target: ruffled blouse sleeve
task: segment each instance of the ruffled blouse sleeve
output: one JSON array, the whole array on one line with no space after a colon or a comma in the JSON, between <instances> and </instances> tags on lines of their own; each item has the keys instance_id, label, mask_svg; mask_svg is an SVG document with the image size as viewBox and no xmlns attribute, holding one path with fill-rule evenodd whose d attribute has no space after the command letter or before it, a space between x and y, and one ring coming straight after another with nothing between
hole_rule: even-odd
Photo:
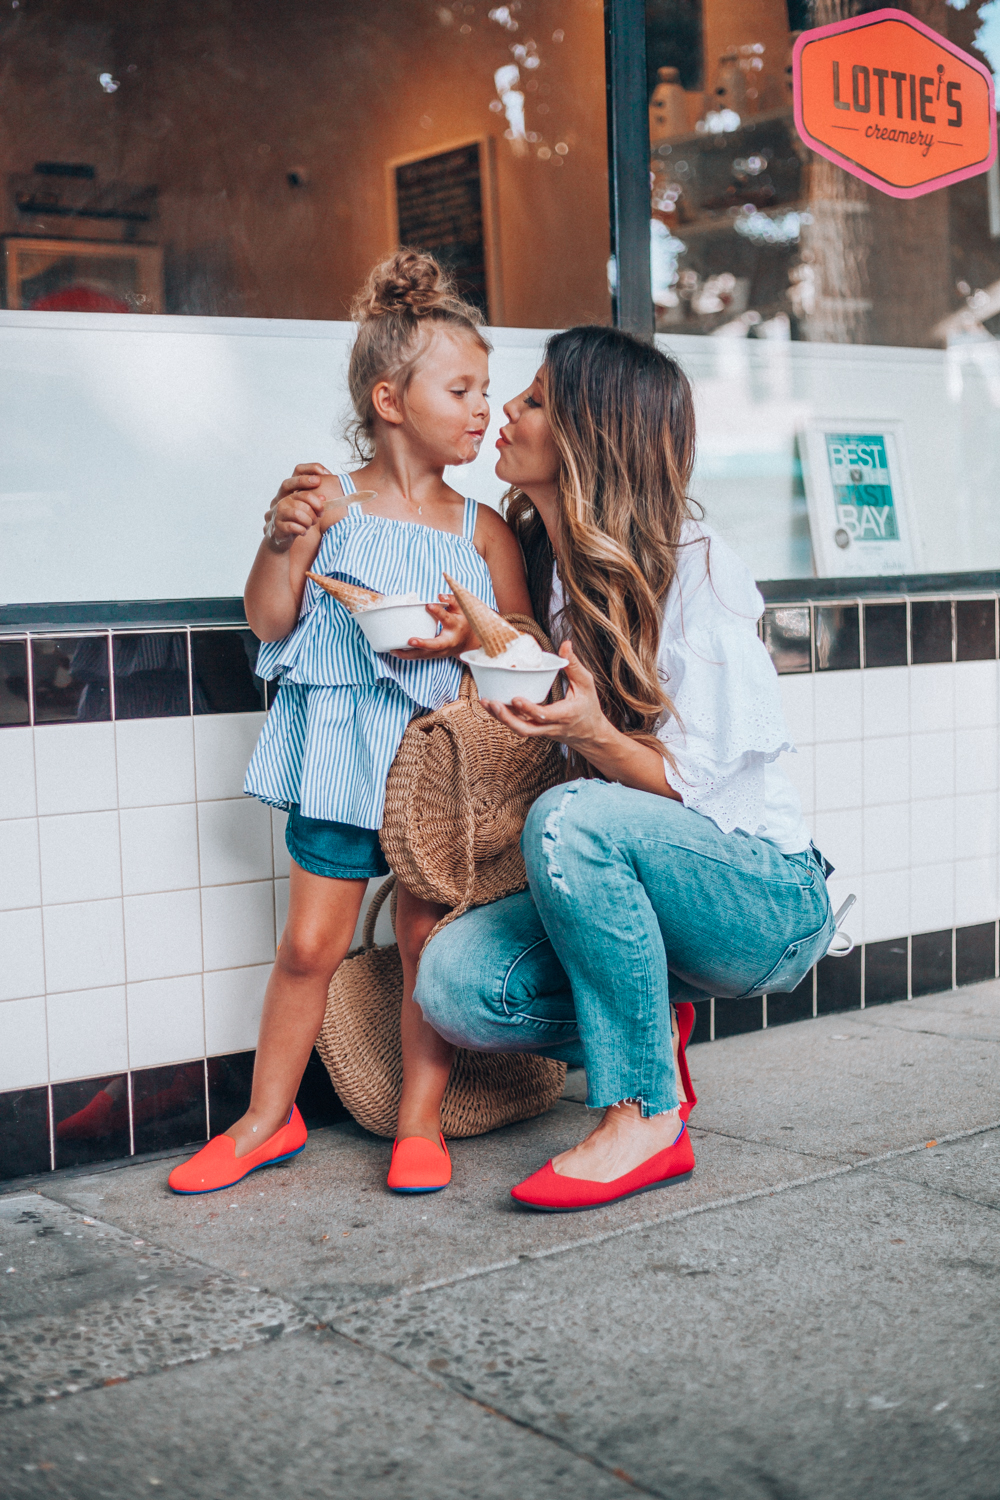
<instances>
[{"instance_id":1,"label":"ruffled blouse sleeve","mask_svg":"<svg viewBox=\"0 0 1000 1500\"><path fill-rule=\"evenodd\" d=\"M662 720L656 734L671 751L676 766L665 765L667 780L686 805L711 818L726 833L738 828L750 834L764 833L767 823L765 808L765 766L792 748L782 712L777 673L755 629L764 605L750 572L731 549L707 528L690 522L682 534L676 578L666 601L659 655L660 676L676 711Z\"/></svg>"}]
</instances>

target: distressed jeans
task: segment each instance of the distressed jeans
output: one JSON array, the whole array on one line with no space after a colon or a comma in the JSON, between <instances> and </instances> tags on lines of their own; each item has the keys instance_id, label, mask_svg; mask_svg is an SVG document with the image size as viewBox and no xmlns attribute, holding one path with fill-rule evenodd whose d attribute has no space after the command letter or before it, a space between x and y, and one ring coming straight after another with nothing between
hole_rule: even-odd
<instances>
[{"instance_id":1,"label":"distressed jeans","mask_svg":"<svg viewBox=\"0 0 1000 1500\"><path fill-rule=\"evenodd\" d=\"M596 1108L636 1099L647 1117L673 1109L678 1102L671 1033L670 1000L749 996L793 989L828 947L835 928L823 874L811 852L785 856L766 841L739 832L723 833L711 820L674 800L597 780L579 780L550 789L532 805L522 838L530 890L465 913L436 936L421 958L415 995L428 1021L449 1041L473 1050L533 1052L586 1067L589 1105Z\"/></svg>"}]
</instances>

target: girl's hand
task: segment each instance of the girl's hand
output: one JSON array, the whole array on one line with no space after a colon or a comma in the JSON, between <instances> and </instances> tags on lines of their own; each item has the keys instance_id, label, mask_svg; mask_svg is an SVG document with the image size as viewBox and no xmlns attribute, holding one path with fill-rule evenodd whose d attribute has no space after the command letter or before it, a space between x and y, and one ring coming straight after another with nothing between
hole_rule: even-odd
<instances>
[{"instance_id":1,"label":"girl's hand","mask_svg":"<svg viewBox=\"0 0 1000 1500\"><path fill-rule=\"evenodd\" d=\"M452 594L439 594L439 603L429 603L426 607L433 618L441 623L442 628L438 635L429 639L411 638L408 648L389 653L407 660L423 660L457 656L462 652L473 649L478 643L465 616Z\"/></svg>"},{"instance_id":2,"label":"girl's hand","mask_svg":"<svg viewBox=\"0 0 1000 1500\"><path fill-rule=\"evenodd\" d=\"M483 706L492 716L522 737L547 737L558 741L593 762L610 739L618 734L603 713L596 691L594 677L576 658L569 642L565 642L558 651L568 664L564 670L566 690L562 701L540 706L522 698L514 698L510 707L491 701L484 701Z\"/></svg>"},{"instance_id":3,"label":"girl's hand","mask_svg":"<svg viewBox=\"0 0 1000 1500\"><path fill-rule=\"evenodd\" d=\"M264 538L270 550L277 553L287 552L298 537L306 534L321 518L328 499L321 489L323 479L333 476L321 463L297 464L293 476L284 480L265 515Z\"/></svg>"}]
</instances>

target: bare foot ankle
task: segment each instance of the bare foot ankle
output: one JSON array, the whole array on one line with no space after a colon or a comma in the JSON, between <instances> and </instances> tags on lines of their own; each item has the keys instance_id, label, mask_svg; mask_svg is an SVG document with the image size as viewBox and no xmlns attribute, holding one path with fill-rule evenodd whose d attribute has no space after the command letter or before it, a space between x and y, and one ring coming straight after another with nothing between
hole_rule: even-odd
<instances>
[{"instance_id":1,"label":"bare foot ankle","mask_svg":"<svg viewBox=\"0 0 1000 1500\"><path fill-rule=\"evenodd\" d=\"M249 1111L223 1133L234 1140L236 1149L235 1153L237 1160L262 1145L286 1123L288 1112L283 1110L279 1115L257 1113Z\"/></svg>"},{"instance_id":2,"label":"bare foot ankle","mask_svg":"<svg viewBox=\"0 0 1000 1500\"><path fill-rule=\"evenodd\" d=\"M404 1116L401 1114L398 1121L397 1130L397 1140L415 1137L423 1138L440 1147L440 1120L429 1120L425 1117Z\"/></svg>"},{"instance_id":3,"label":"bare foot ankle","mask_svg":"<svg viewBox=\"0 0 1000 1500\"><path fill-rule=\"evenodd\" d=\"M579 1145L553 1158L553 1168L558 1175L599 1182L610 1182L634 1170L655 1155L673 1145L680 1133L682 1126L678 1109L643 1119L637 1105L629 1103L609 1108L598 1126Z\"/></svg>"}]
</instances>

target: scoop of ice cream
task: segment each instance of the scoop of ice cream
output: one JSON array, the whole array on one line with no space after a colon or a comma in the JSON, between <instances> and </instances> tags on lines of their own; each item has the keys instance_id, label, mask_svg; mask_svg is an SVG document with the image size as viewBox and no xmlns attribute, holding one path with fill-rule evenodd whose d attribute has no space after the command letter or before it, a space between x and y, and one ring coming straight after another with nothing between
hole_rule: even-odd
<instances>
[{"instance_id":1,"label":"scoop of ice cream","mask_svg":"<svg viewBox=\"0 0 1000 1500\"><path fill-rule=\"evenodd\" d=\"M543 667L545 654L535 638L526 634L520 634L501 652L495 656L491 656L481 648L468 654L468 660L480 665L520 670L537 670Z\"/></svg>"},{"instance_id":2,"label":"scoop of ice cream","mask_svg":"<svg viewBox=\"0 0 1000 1500\"><path fill-rule=\"evenodd\" d=\"M403 594L379 596L370 603L364 605L357 612L366 612L373 609L382 609L388 607L400 605L416 605L422 602L419 595L415 590Z\"/></svg>"}]
</instances>

